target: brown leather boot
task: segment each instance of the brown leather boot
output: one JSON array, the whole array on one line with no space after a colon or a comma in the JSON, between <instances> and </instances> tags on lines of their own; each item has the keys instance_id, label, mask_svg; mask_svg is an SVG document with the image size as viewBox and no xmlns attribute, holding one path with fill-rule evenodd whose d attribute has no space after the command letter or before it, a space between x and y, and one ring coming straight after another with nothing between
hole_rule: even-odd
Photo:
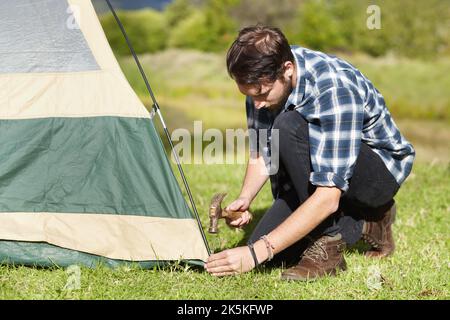
<instances>
[{"instance_id":1,"label":"brown leather boot","mask_svg":"<svg viewBox=\"0 0 450 320\"><path fill-rule=\"evenodd\" d=\"M386 257L392 254L395 248L395 245L391 226L395 220L396 210L395 202L382 216L381 220L377 221L365 221L363 227L362 235L362 239L372 247L372 248L364 254L368 257L372 257L381 258Z\"/></svg>"},{"instance_id":2,"label":"brown leather boot","mask_svg":"<svg viewBox=\"0 0 450 320\"><path fill-rule=\"evenodd\" d=\"M297 265L288 269L282 273L281 278L283 280L297 280L304 281L313 280L328 275L336 275L338 270L346 270L346 261L345 263L343 252L345 248L345 244L340 234L333 237L323 236L314 242L306 249Z\"/></svg>"}]
</instances>

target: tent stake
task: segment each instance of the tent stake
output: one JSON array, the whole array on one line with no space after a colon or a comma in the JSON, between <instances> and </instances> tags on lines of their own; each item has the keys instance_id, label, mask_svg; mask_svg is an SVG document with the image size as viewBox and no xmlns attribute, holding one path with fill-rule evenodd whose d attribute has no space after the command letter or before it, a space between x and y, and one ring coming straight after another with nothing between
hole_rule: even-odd
<instances>
[{"instance_id":1,"label":"tent stake","mask_svg":"<svg viewBox=\"0 0 450 320\"><path fill-rule=\"evenodd\" d=\"M146 85L147 90L153 102L153 107L158 115L160 119L163 126L164 131L169 143L182 179L192 206L195 215L202 237L207 249L208 255L211 255L211 251L206 238L194 200L189 186L183 170L178 156L176 152L168 130L157 102L146 75L129 38L122 23L116 13L112 5L109 0L105 0L113 15L124 37L131 52L138 67L142 77Z\"/></svg>"}]
</instances>

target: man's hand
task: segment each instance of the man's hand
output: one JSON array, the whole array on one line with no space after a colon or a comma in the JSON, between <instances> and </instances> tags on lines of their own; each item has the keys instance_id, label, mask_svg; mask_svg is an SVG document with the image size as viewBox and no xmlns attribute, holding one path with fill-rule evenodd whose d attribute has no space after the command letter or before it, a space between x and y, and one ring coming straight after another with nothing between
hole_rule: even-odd
<instances>
[{"instance_id":1,"label":"man's hand","mask_svg":"<svg viewBox=\"0 0 450 320\"><path fill-rule=\"evenodd\" d=\"M254 262L249 249L247 246L242 246L217 253L210 256L205 266L206 271L215 276L220 276L235 275L247 272L251 270L255 267Z\"/></svg>"},{"instance_id":2,"label":"man's hand","mask_svg":"<svg viewBox=\"0 0 450 320\"><path fill-rule=\"evenodd\" d=\"M238 228L242 227L250 222L251 218L251 216L249 212L248 211L250 204L250 199L249 199L245 197L240 197L234 201L225 208L228 211L239 211L243 212L243 213L240 218L234 220L228 219L230 218L225 218L226 222L229 226Z\"/></svg>"}]
</instances>

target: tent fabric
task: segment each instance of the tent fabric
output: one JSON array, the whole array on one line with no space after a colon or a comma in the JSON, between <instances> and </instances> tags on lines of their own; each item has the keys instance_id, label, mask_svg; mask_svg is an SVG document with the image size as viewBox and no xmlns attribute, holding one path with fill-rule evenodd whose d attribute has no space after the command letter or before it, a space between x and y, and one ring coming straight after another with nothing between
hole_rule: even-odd
<instances>
[{"instance_id":1,"label":"tent fabric","mask_svg":"<svg viewBox=\"0 0 450 320\"><path fill-rule=\"evenodd\" d=\"M71 19L71 9L68 10L67 2L58 0L33 1L27 0L16 0L12 1L0 1L0 58L2 62L0 66L0 73L41 72L64 72L94 70L98 70L99 68L75 19Z\"/></svg>"},{"instance_id":2,"label":"tent fabric","mask_svg":"<svg viewBox=\"0 0 450 320\"><path fill-rule=\"evenodd\" d=\"M123 76L120 67L115 57L109 44L90 0L67 0L68 5L75 10L78 14L73 15L74 18L81 30L95 59L101 70L107 70L114 71Z\"/></svg>"},{"instance_id":3,"label":"tent fabric","mask_svg":"<svg viewBox=\"0 0 450 320\"><path fill-rule=\"evenodd\" d=\"M0 212L64 212L133 215L145 216L150 213L157 217L191 218L191 214L182 198L157 134L150 119L110 117L66 118L62 117L25 120L0 120L0 172L5 173L0 176Z\"/></svg>"},{"instance_id":4,"label":"tent fabric","mask_svg":"<svg viewBox=\"0 0 450 320\"><path fill-rule=\"evenodd\" d=\"M132 90L124 77L116 72L104 71L94 72L35 74L0 74L0 119L26 119L60 117L88 117L109 116L143 118L150 118L149 113Z\"/></svg>"},{"instance_id":5,"label":"tent fabric","mask_svg":"<svg viewBox=\"0 0 450 320\"><path fill-rule=\"evenodd\" d=\"M58 267L77 264L89 267L104 266L115 268L125 265L136 265L142 268L153 268L156 266L163 266L171 261L160 260L134 261L111 259L96 255L85 253L80 251L72 250L45 243L41 243L14 241L0 241L0 261L6 264L25 265L48 267ZM192 265L203 266L203 261L197 260L187 260Z\"/></svg>"},{"instance_id":6,"label":"tent fabric","mask_svg":"<svg viewBox=\"0 0 450 320\"><path fill-rule=\"evenodd\" d=\"M162 260L195 259L202 255L205 244L197 237L198 225L194 219L174 219L136 216L128 215L110 215L63 213L23 213L15 212L0 214L0 224L3 230L1 239L8 240L19 240L51 243L60 247L89 253L112 259L135 261Z\"/></svg>"},{"instance_id":7,"label":"tent fabric","mask_svg":"<svg viewBox=\"0 0 450 320\"><path fill-rule=\"evenodd\" d=\"M149 266L156 262L185 259L199 262L206 261L208 254L200 229L182 194L148 111L131 88L121 70L110 48L90 1L82 0L19 0L1 2L0 17L8 17L6 22L1 22L0 51L7 56L18 56L21 66L10 59L0 60L0 262L33 264L47 266L56 263L62 267L77 261L90 266L102 261L112 266L124 263L134 262ZM35 32L25 25L28 21L33 21ZM67 19L72 20L68 30ZM39 55L28 55L37 51ZM9 45L15 40L17 45Z\"/></svg>"}]
</instances>

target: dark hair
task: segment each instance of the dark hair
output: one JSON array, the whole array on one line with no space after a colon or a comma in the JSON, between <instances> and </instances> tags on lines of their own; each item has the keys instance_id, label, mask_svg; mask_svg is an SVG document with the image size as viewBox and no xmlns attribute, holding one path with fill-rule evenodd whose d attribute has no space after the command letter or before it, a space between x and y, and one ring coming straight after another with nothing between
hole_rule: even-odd
<instances>
[{"instance_id":1,"label":"dark hair","mask_svg":"<svg viewBox=\"0 0 450 320\"><path fill-rule=\"evenodd\" d=\"M266 81L273 82L280 78L284 70L284 62L289 61L294 62L294 58L288 42L286 38L280 29L259 25L243 28L242 29L228 51L227 56L227 67L229 75L240 84L255 84L261 81Z\"/></svg>"}]
</instances>

